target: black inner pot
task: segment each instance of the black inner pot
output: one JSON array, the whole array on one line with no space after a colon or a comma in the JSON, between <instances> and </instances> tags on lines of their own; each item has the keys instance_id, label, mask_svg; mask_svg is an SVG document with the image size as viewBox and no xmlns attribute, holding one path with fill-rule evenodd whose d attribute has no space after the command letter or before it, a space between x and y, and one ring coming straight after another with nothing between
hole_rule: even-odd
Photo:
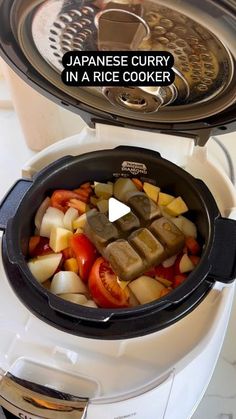
<instances>
[{"instance_id":1,"label":"black inner pot","mask_svg":"<svg viewBox=\"0 0 236 419\"><path fill-rule=\"evenodd\" d=\"M37 316L48 323L62 330L85 337L112 339L121 339L144 335L161 329L173 323L191 311L206 295L214 282L209 275L211 264L211 253L214 240L214 231L215 221L220 215L212 195L207 188L201 181L194 178L181 168L164 159L157 153L149 150L133 147L125 147L121 146L114 150L106 150L89 153L75 157L68 156L55 162L39 173L29 185L13 217L9 219L3 241L3 257L5 269L9 280L15 292L25 305ZM183 198L189 207L187 217L196 223L200 239L203 245L203 250L201 261L185 282L165 297L151 303L128 309L99 309L85 307L68 302L52 294L35 280L27 267L26 258L29 238L34 230L34 220L35 214L43 199L56 189L73 189L87 181L99 181L104 182L112 180L121 175L149 180L154 180L163 191ZM147 173L132 174L129 170L122 170L123 161L143 163L146 167Z\"/></svg>"}]
</instances>

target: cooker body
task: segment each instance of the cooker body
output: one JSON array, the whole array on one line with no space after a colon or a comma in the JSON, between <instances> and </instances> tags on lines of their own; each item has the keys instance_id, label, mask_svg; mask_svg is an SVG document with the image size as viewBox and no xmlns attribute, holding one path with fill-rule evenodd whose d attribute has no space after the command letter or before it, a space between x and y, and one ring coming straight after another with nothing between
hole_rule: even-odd
<instances>
[{"instance_id":1,"label":"cooker body","mask_svg":"<svg viewBox=\"0 0 236 419\"><path fill-rule=\"evenodd\" d=\"M161 157L158 153L148 150L135 147L121 147L111 150L105 150L89 153L75 157L67 156L55 162L36 175L32 182L24 180L19 181L2 204L0 212L1 227L5 230L3 242L3 257L6 272L11 285L18 296L29 309L45 321L63 330L86 337L110 339L121 339L144 335L161 329L175 322L188 313L206 296L216 280L224 282L231 282L235 276L235 245L236 223L231 220L226 220L220 217L219 211L211 194L203 182L194 178L182 169ZM189 208L189 217L197 226L200 240L203 246L203 252L200 263L184 283L165 297L152 303L126 309L93 309L69 303L52 294L37 283L31 274L27 266L26 259L29 237L32 235L34 216L42 200L55 189L75 189L81 183L93 180L104 182L111 181L120 176L130 177L134 176L130 170L143 180L152 181L168 193L183 197ZM222 239L227 249L223 256L221 251ZM128 161L131 165L123 164ZM142 172L137 175L137 170Z\"/></svg>"}]
</instances>

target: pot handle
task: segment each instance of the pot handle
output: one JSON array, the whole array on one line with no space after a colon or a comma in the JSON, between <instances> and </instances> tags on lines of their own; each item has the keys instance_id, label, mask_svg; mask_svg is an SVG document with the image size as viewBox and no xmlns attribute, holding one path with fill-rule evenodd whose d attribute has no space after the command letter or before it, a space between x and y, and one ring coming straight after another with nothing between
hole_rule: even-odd
<instances>
[{"instance_id":1,"label":"pot handle","mask_svg":"<svg viewBox=\"0 0 236 419\"><path fill-rule=\"evenodd\" d=\"M236 221L231 219L223 218L220 217L215 220L215 234L214 245L212 253L210 258L211 264L211 269L209 273L209 276L218 281L225 283L231 283L236 277Z\"/></svg>"},{"instance_id":2,"label":"pot handle","mask_svg":"<svg viewBox=\"0 0 236 419\"><path fill-rule=\"evenodd\" d=\"M0 230L5 231L7 224L8 220L14 216L17 209L23 197L32 185L32 180L21 179L16 182L4 197L0 204Z\"/></svg>"},{"instance_id":3,"label":"pot handle","mask_svg":"<svg viewBox=\"0 0 236 419\"><path fill-rule=\"evenodd\" d=\"M127 152L131 152L143 154L148 154L153 157L156 158L162 158L161 154L158 152L150 149L146 149L142 147L131 146L121 145L116 147L115 146L115 150Z\"/></svg>"}]
</instances>

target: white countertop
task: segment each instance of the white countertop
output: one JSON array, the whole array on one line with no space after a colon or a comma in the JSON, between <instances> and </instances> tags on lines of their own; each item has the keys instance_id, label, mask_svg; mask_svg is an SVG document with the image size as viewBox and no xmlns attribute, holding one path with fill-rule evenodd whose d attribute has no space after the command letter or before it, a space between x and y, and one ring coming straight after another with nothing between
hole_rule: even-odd
<instances>
[{"instance_id":1,"label":"white countertop","mask_svg":"<svg viewBox=\"0 0 236 419\"><path fill-rule=\"evenodd\" d=\"M236 335L235 331L236 317L236 298L235 300L230 321L225 340L214 374L206 393L202 401L192 419L232 419L236 418ZM16 115L13 109L4 110L0 108L0 144L1 148L0 161L0 200L17 178L21 177L21 168L28 158L35 153L28 149L25 143L23 134ZM218 145L211 140L209 143L209 152L213 159L219 164L223 166L228 174L228 166L224 155ZM228 134L220 137L231 155L236 169L236 134ZM7 94L3 85L0 80L0 106L1 104L1 95Z\"/></svg>"}]
</instances>

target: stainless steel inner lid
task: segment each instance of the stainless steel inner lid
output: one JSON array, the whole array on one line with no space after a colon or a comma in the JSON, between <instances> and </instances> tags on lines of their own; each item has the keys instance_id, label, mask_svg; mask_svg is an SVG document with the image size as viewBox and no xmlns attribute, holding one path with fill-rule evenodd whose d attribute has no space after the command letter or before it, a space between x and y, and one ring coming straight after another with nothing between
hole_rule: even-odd
<instances>
[{"instance_id":1,"label":"stainless steel inner lid","mask_svg":"<svg viewBox=\"0 0 236 419\"><path fill-rule=\"evenodd\" d=\"M121 0L117 1L99 0L95 1L87 0L20 0L12 10L12 21L19 44L27 59L40 74L54 85L80 102L103 111L135 119L164 122L181 122L202 119L220 112L234 103L236 99L236 75L233 45L236 34L236 27L222 11L215 1L205 0L203 9L200 1L165 1ZM73 50L120 50L169 51L174 55L176 79L174 84L166 88L132 88L128 86L116 88L82 88L65 86L61 81L62 61L63 54ZM224 27L232 25L232 30L227 32L230 36L225 36Z\"/></svg>"}]
</instances>

